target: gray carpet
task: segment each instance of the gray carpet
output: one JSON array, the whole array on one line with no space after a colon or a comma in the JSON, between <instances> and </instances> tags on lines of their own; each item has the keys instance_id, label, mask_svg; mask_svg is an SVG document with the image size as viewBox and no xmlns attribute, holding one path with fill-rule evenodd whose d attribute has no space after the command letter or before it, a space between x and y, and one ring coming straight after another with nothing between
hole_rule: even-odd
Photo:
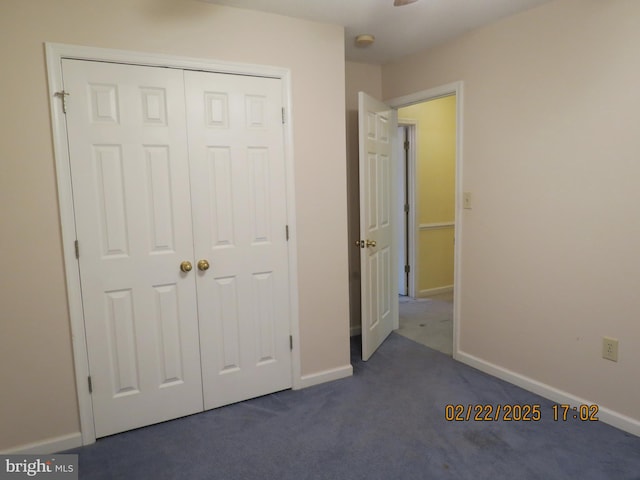
<instances>
[{"instance_id":1,"label":"gray carpet","mask_svg":"<svg viewBox=\"0 0 640 480\"><path fill-rule=\"evenodd\" d=\"M297 391L286 391L180 419L98 440L96 444L70 451L79 454L80 479L222 479L226 480L397 479L541 479L622 480L640 479L640 439L599 422L583 423L577 421L553 422L551 412L551 402L459 363L447 356L393 333L368 363L360 360L359 337L354 337L352 348L353 377ZM444 417L446 404L541 404L541 422L447 422Z\"/></svg>"}]
</instances>

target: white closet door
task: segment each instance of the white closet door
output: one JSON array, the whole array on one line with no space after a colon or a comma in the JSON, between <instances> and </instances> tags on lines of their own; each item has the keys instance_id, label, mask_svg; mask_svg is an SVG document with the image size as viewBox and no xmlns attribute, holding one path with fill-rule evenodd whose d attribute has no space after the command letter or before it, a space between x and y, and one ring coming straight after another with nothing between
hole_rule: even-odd
<instances>
[{"instance_id":1,"label":"white closet door","mask_svg":"<svg viewBox=\"0 0 640 480\"><path fill-rule=\"evenodd\" d=\"M208 270L197 270L198 305L205 410L291 387L290 321L288 303L288 263L287 259L285 173L282 115L282 82L277 79L186 71L185 75L193 212L196 261L205 260L210 264Z\"/></svg>"},{"instance_id":2,"label":"white closet door","mask_svg":"<svg viewBox=\"0 0 640 480\"><path fill-rule=\"evenodd\" d=\"M182 261L193 261L193 247L186 128L182 71L167 69L74 60L63 60L64 89L69 92L67 122L77 233L80 254L79 261L88 352L93 389L92 395L96 433L99 437L201 411L203 407L196 302L195 271L183 274L179 268Z\"/></svg>"}]
</instances>

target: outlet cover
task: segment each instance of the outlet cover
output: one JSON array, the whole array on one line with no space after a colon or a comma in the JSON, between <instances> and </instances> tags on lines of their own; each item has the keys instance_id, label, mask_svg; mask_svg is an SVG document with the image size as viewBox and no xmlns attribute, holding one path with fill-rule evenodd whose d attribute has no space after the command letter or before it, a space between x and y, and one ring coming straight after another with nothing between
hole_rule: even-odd
<instances>
[{"instance_id":1,"label":"outlet cover","mask_svg":"<svg viewBox=\"0 0 640 480\"><path fill-rule=\"evenodd\" d=\"M618 361L618 340L613 338L608 337L604 337L602 345L602 358L610 360L616 362Z\"/></svg>"}]
</instances>

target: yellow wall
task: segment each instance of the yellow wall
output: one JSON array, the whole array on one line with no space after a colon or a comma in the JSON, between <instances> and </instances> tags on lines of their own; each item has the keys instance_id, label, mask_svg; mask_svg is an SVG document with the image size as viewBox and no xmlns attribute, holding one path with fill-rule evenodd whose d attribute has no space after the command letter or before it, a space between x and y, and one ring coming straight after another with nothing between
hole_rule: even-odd
<instances>
[{"instance_id":1,"label":"yellow wall","mask_svg":"<svg viewBox=\"0 0 640 480\"><path fill-rule=\"evenodd\" d=\"M383 98L394 98L457 81L464 81L463 126L463 190L473 193L473 208L462 212L459 306L460 354L467 360L520 383L529 378L528 387L597 404L610 419L615 415L640 435L640 384L637 380L640 361L640 232L638 208L640 201L640 143L637 136L640 123L640 65L637 54L640 43L640 2L636 0L556 0L493 24L429 50L383 66ZM620 338L618 363L601 358L602 336Z\"/></svg>"},{"instance_id":2,"label":"yellow wall","mask_svg":"<svg viewBox=\"0 0 640 480\"><path fill-rule=\"evenodd\" d=\"M44 41L285 67L291 69L292 81L295 179L298 255L300 339L302 376L349 367L346 181L345 156L345 73L343 28L189 0L111 0L107 2L80 0L1 0L0 5L0 106L0 250L3 262L0 272L0 451L79 432L79 426L62 253L44 51Z\"/></svg>"},{"instance_id":3,"label":"yellow wall","mask_svg":"<svg viewBox=\"0 0 640 480\"><path fill-rule=\"evenodd\" d=\"M417 261L416 294L420 296L440 289L452 287L454 271L454 226L433 229L428 227L434 224L451 223L455 222L455 173L456 151L456 96L450 96L398 109L398 119L409 119L417 121L416 188L416 220L417 238L416 247Z\"/></svg>"}]
</instances>

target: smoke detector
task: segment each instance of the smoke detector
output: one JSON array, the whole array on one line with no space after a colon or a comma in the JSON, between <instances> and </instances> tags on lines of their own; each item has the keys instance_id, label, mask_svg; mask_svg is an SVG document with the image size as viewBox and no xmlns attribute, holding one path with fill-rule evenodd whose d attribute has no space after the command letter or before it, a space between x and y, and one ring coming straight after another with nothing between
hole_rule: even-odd
<instances>
[{"instance_id":1,"label":"smoke detector","mask_svg":"<svg viewBox=\"0 0 640 480\"><path fill-rule=\"evenodd\" d=\"M360 34L355 38L355 42L358 47L365 47L369 46L374 43L375 39L374 35L368 34Z\"/></svg>"}]
</instances>

